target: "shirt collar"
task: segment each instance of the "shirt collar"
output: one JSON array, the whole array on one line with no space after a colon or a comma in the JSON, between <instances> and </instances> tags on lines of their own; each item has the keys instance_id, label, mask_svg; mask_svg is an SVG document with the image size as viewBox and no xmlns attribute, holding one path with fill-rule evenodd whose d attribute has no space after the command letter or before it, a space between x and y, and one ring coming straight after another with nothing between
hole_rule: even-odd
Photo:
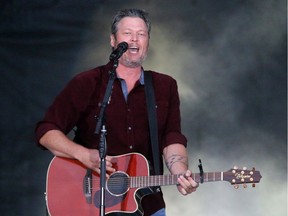
<instances>
[{"instance_id":1,"label":"shirt collar","mask_svg":"<svg viewBox=\"0 0 288 216\"><path fill-rule=\"evenodd\" d=\"M144 83L144 71L142 68L139 81L141 85L144 85L145 81Z\"/></svg>"},{"instance_id":2,"label":"shirt collar","mask_svg":"<svg viewBox=\"0 0 288 216\"><path fill-rule=\"evenodd\" d=\"M142 67L140 76L139 81L141 85L144 85L145 84L144 79L144 71ZM118 77L117 72L116 74L117 78L121 80L122 80L122 79Z\"/></svg>"}]
</instances>

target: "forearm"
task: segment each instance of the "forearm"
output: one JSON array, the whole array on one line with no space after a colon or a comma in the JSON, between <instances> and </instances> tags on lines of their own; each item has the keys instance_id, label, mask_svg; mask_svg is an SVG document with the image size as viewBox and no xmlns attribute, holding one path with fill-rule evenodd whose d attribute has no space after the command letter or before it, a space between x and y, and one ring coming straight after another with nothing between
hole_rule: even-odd
<instances>
[{"instance_id":1,"label":"forearm","mask_svg":"<svg viewBox=\"0 0 288 216\"><path fill-rule=\"evenodd\" d=\"M188 166L189 162L188 161L188 157L186 147L181 144L173 144L164 148L163 153L165 162L167 167L172 174L176 174L185 173L187 169L188 171Z\"/></svg>"},{"instance_id":2,"label":"forearm","mask_svg":"<svg viewBox=\"0 0 288 216\"><path fill-rule=\"evenodd\" d=\"M100 160L99 153L97 149L89 149L82 146L74 142L68 138L65 134L58 130L51 130L44 134L38 142L49 150L56 156L71 158L79 160L82 163L87 167L94 170L95 171L100 174ZM114 172L115 170L112 166L111 160L111 156L106 156L106 170L109 172Z\"/></svg>"},{"instance_id":3,"label":"forearm","mask_svg":"<svg viewBox=\"0 0 288 216\"><path fill-rule=\"evenodd\" d=\"M62 132L58 130L50 130L42 136L39 142L42 145L52 152L55 156L59 156L63 157L74 158L79 159L77 153L81 152L86 149L82 146L77 144L71 140Z\"/></svg>"}]
</instances>

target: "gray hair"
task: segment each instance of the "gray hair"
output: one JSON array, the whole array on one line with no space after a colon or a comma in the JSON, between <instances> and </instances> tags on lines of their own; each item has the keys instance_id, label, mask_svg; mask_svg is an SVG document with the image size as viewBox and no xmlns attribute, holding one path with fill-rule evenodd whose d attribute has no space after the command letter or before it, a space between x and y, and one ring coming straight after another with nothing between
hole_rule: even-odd
<instances>
[{"instance_id":1,"label":"gray hair","mask_svg":"<svg viewBox=\"0 0 288 216\"><path fill-rule=\"evenodd\" d=\"M111 35L112 33L115 37L118 30L118 24L120 21L122 19L126 17L137 17L142 19L145 23L147 27L148 31L148 35L150 36L151 27L151 23L147 12L143 10L139 9L124 9L119 11L118 11L114 17L113 17L111 25Z\"/></svg>"}]
</instances>

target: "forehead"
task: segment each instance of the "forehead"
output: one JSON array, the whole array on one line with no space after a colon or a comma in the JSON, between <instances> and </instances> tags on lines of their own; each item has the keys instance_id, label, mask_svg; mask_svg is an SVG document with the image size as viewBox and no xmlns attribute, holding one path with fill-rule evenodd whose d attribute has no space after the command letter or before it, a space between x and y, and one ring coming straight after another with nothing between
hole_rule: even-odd
<instances>
[{"instance_id":1,"label":"forehead","mask_svg":"<svg viewBox=\"0 0 288 216\"><path fill-rule=\"evenodd\" d=\"M125 17L120 20L117 27L118 27L118 30L131 30L144 31L148 31L146 24L143 19L142 19L138 17Z\"/></svg>"}]
</instances>

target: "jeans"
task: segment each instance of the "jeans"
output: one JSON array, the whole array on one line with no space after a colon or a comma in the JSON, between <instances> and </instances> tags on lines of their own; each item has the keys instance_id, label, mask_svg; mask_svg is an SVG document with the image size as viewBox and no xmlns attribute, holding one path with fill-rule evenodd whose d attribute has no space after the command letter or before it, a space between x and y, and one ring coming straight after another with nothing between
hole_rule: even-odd
<instances>
[{"instance_id":1,"label":"jeans","mask_svg":"<svg viewBox=\"0 0 288 216\"><path fill-rule=\"evenodd\" d=\"M153 214L150 216L166 216L165 209L166 208L163 208Z\"/></svg>"}]
</instances>

